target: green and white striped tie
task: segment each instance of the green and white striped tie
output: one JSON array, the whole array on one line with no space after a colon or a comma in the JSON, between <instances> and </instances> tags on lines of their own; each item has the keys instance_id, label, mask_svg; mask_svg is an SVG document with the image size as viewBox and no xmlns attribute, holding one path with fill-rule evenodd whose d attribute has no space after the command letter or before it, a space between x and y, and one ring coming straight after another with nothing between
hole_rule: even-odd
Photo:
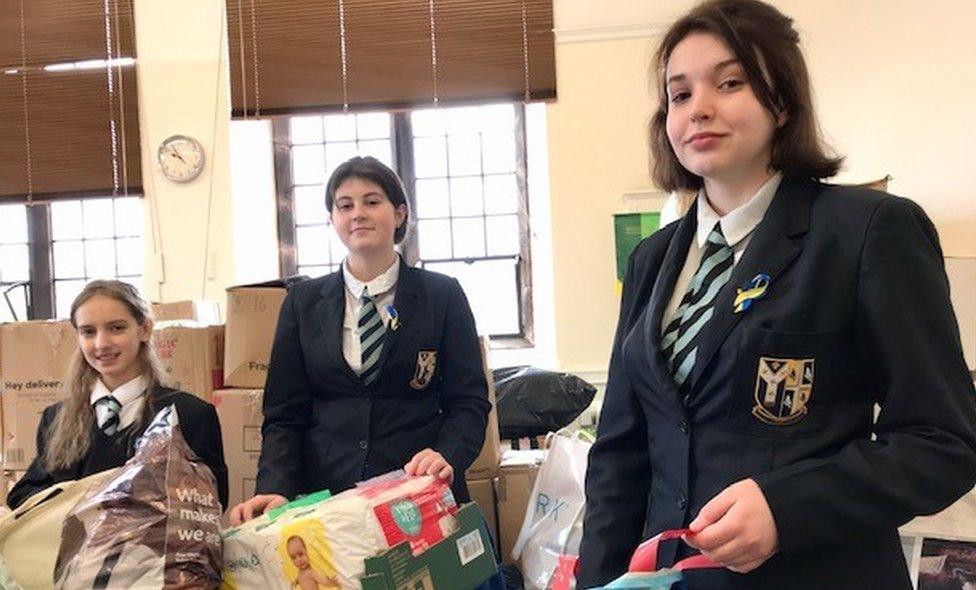
<instances>
[{"instance_id":1,"label":"green and white striped tie","mask_svg":"<svg viewBox=\"0 0 976 590\"><path fill-rule=\"evenodd\" d=\"M386 330L373 299L368 293L368 289L364 289L361 299L362 305L358 314L357 331L360 339L362 364L360 376L366 386L372 384L379 375L379 362L382 350L383 340Z\"/></svg>"},{"instance_id":2,"label":"green and white striped tie","mask_svg":"<svg viewBox=\"0 0 976 590\"><path fill-rule=\"evenodd\" d=\"M733 251L725 239L719 223L717 223L708 237L706 247L699 266L675 314L674 318L665 330L661 343L661 348L671 370L676 384L682 387L693 368L696 360L699 337L704 327L712 317L714 299L731 277L733 265Z\"/></svg>"}]
</instances>

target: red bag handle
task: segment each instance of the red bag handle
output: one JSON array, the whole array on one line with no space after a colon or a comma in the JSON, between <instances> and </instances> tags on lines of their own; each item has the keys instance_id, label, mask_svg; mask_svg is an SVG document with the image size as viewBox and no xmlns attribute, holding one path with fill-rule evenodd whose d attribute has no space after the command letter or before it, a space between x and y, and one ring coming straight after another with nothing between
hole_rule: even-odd
<instances>
[{"instance_id":1,"label":"red bag handle","mask_svg":"<svg viewBox=\"0 0 976 590\"><path fill-rule=\"evenodd\" d=\"M657 563L658 551L660 542L669 540L678 539L686 535L690 536L696 533L690 529L675 529L673 530L666 530L640 544L634 552L628 567L628 572L653 572L658 570ZM671 569L680 570L720 568L721 566L702 554L698 554L682 560L674 564Z\"/></svg>"}]
</instances>

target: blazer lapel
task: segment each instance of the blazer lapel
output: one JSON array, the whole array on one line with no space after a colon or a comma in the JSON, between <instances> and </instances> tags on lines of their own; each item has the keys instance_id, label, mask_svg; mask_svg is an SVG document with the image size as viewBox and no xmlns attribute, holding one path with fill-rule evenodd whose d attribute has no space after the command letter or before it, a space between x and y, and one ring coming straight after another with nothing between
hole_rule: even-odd
<instances>
[{"instance_id":1,"label":"blazer lapel","mask_svg":"<svg viewBox=\"0 0 976 590\"><path fill-rule=\"evenodd\" d=\"M766 273L770 278L769 289L776 289L776 278L792 263L802 250L803 245L801 237L808 229L810 207L818 185L814 182L784 178L764 218L756 229L741 259L734 269L730 280L716 296L713 315L699 343L699 356L689 380L690 392L694 392L699 379L718 349L738 323L749 312L733 313L733 303L736 292L759 273ZM761 299L755 304L762 305Z\"/></svg>"},{"instance_id":2,"label":"blazer lapel","mask_svg":"<svg viewBox=\"0 0 976 590\"><path fill-rule=\"evenodd\" d=\"M343 353L343 327L345 316L345 284L341 265L339 271L326 276L321 290L322 298L315 306L314 317L319 323L321 330L321 341L324 345L324 355L330 364L342 368L342 372L348 377L356 382L361 383L360 379L349 366Z\"/></svg>"},{"instance_id":3,"label":"blazer lapel","mask_svg":"<svg viewBox=\"0 0 976 590\"><path fill-rule=\"evenodd\" d=\"M381 374L389 357L395 349L399 337L403 330L404 326L409 326L417 306L420 289L420 282L419 271L407 265L401 256L400 266L393 306L398 319L398 329L392 329L388 324L379 362L379 370Z\"/></svg>"},{"instance_id":4,"label":"blazer lapel","mask_svg":"<svg viewBox=\"0 0 976 590\"><path fill-rule=\"evenodd\" d=\"M663 391L671 391L676 400L677 388L670 371L660 351L661 334L663 314L671 298L678 277L685 263L688 250L696 232L697 220L697 202L682 218L676 231L669 244L655 282L644 319L644 339L649 363Z\"/></svg>"}]
</instances>

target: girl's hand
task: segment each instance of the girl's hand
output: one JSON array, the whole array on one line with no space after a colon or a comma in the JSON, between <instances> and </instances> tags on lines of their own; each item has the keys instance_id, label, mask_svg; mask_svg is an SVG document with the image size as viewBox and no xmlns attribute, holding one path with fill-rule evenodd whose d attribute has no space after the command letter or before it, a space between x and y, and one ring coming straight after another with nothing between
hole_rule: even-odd
<instances>
[{"instance_id":1,"label":"girl's hand","mask_svg":"<svg viewBox=\"0 0 976 590\"><path fill-rule=\"evenodd\" d=\"M427 448L420 451L408 462L404 468L407 475L412 476L428 475L437 477L445 481L449 484L453 483L454 473L453 467L445 460L441 454L431 448Z\"/></svg>"},{"instance_id":2,"label":"girl's hand","mask_svg":"<svg viewBox=\"0 0 976 590\"><path fill-rule=\"evenodd\" d=\"M239 504L232 509L229 514L229 521L232 526L239 526L245 522L272 509L283 505L288 502L287 498L283 496L275 494L269 494L265 495L257 495L246 501Z\"/></svg>"},{"instance_id":3,"label":"girl's hand","mask_svg":"<svg viewBox=\"0 0 976 590\"><path fill-rule=\"evenodd\" d=\"M684 537L685 541L716 562L737 573L747 573L758 567L776 552L778 545L778 533L774 518L762 491L753 479L745 479L729 486L706 504L689 526L696 534Z\"/></svg>"}]
</instances>

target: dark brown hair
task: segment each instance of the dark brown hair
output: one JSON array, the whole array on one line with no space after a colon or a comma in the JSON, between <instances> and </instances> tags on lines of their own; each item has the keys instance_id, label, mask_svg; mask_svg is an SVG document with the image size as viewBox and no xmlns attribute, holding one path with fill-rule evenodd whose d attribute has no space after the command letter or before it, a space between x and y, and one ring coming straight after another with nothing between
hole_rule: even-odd
<instances>
[{"instance_id":1,"label":"dark brown hair","mask_svg":"<svg viewBox=\"0 0 976 590\"><path fill-rule=\"evenodd\" d=\"M368 156L364 157L356 156L339 165L329 179L326 190L326 206L331 215L334 204L335 192L341 184L350 178L358 178L370 181L378 185L384 192L395 208L403 204L406 208L406 216L403 223L398 226L394 234L394 242L399 244L406 234L409 218L409 207L402 182L395 172L376 158Z\"/></svg>"},{"instance_id":2,"label":"dark brown hair","mask_svg":"<svg viewBox=\"0 0 976 590\"><path fill-rule=\"evenodd\" d=\"M777 119L780 112L786 115L786 121L774 131L770 167L787 175L821 179L836 175L844 158L830 155L822 139L813 108L808 70L799 46L799 37L791 19L772 6L758 0L711 0L697 6L671 26L665 35L654 58L660 102L649 126L653 181L664 190L696 190L702 187L702 178L685 169L677 159L667 135L666 124L669 105L665 72L669 58L675 47L690 34L698 32L712 34L724 43L740 62L751 87L759 102Z\"/></svg>"}]
</instances>

